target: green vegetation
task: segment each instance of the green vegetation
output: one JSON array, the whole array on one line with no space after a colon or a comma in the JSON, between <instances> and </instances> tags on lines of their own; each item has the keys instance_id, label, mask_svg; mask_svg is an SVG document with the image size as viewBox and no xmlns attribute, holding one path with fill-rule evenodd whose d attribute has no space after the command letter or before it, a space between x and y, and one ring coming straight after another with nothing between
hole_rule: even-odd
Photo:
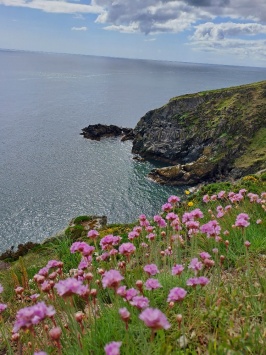
<instances>
[{"instance_id":1,"label":"green vegetation","mask_svg":"<svg viewBox=\"0 0 266 355\"><path fill-rule=\"evenodd\" d=\"M145 216L141 216L138 222L128 225L109 225L101 229L98 236L89 238L85 236L73 244L72 238L60 236L39 246L17 261L9 264L8 268L0 271L0 282L4 290L0 295L0 308L4 303L8 307L0 312L0 353L30 355L37 351L44 351L48 354L104 354L104 347L111 342L121 342L120 354L263 354L265 350L266 335L265 294L266 241L265 226L266 183L265 172L260 175L250 175L233 184L228 182L206 185L193 195L187 191L182 203L171 202L175 218L166 205L157 222L147 220ZM52 319L48 317L31 325L32 318L12 336L11 331L19 318L17 311L36 304L29 297L36 293L40 294L37 301L53 307L56 312ZM89 291L78 295L77 288L61 298L59 285L70 277L81 278L80 285ZM160 321L155 325L144 317L144 309L139 309L141 302L149 302L149 307L157 309L164 314L167 323ZM133 288L147 299L132 299L116 294L118 287L123 285L128 290ZM106 275L115 269L123 279L112 284ZM155 264L159 270L153 275L148 275L143 266ZM92 257L88 257L88 264L78 267L80 260L95 247ZM43 268L51 260L61 260L64 266ZM187 291L178 300L170 293L177 288ZM120 235L121 240L113 244L103 244L111 237ZM149 289L147 279L156 279L158 288ZM130 314L129 318L123 318L118 312L125 307ZM38 273L44 276L45 282L33 281ZM180 274L174 274L173 269L177 265L183 265ZM83 222L83 217L76 219Z\"/></svg>"}]
</instances>

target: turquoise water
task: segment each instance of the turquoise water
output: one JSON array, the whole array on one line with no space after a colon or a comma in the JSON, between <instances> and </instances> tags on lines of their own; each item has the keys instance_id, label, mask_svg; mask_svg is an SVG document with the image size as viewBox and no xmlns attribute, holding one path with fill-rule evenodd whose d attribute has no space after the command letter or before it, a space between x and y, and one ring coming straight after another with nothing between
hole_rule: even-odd
<instances>
[{"instance_id":1,"label":"turquoise water","mask_svg":"<svg viewBox=\"0 0 266 355\"><path fill-rule=\"evenodd\" d=\"M106 139L100 142L90 141L79 135L81 129L90 124L97 123L114 124L127 127L134 127L140 118L149 110L163 105L172 97L182 94L242 84L266 79L266 69L135 60L71 55L0 51L0 207L0 251L27 241L40 241L64 228L72 217L83 214L107 215L109 223L134 221L142 212L150 216L157 212L170 194L182 194L177 188L160 186L147 179L146 175L155 165L149 162L141 163L132 159L130 142L123 143L116 139Z\"/></svg>"}]
</instances>

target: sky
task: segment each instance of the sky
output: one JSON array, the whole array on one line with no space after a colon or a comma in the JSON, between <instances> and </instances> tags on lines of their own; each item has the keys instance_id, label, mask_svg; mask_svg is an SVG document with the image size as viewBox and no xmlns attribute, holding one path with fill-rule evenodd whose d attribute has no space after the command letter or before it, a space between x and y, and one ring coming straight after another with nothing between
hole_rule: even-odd
<instances>
[{"instance_id":1,"label":"sky","mask_svg":"<svg viewBox=\"0 0 266 355\"><path fill-rule=\"evenodd\" d=\"M173 61L216 64L266 67L266 0L114 0L0 0L0 48L36 51L81 54L115 57L162 60Z\"/></svg>"}]
</instances>

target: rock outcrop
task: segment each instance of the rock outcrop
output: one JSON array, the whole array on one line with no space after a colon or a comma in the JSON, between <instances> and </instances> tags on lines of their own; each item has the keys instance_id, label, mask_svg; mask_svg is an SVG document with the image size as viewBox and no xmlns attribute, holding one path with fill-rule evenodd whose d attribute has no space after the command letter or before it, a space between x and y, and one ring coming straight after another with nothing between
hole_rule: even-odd
<instances>
[{"instance_id":1,"label":"rock outcrop","mask_svg":"<svg viewBox=\"0 0 266 355\"><path fill-rule=\"evenodd\" d=\"M104 137L114 137L123 136L122 139L123 140L133 139L133 129L129 128L124 128L113 125L94 124L96 125L90 125L82 129L82 131L81 135L83 135L85 139L86 138L93 140L99 140Z\"/></svg>"},{"instance_id":2,"label":"rock outcrop","mask_svg":"<svg viewBox=\"0 0 266 355\"><path fill-rule=\"evenodd\" d=\"M266 168L266 81L257 83L224 89L203 92L175 97L162 107L148 112L145 116L141 118L134 130L134 135L132 152L146 159L158 160L172 164L172 166L160 169L154 169L148 176L158 182L174 185L194 184L204 181L213 181L230 177L237 178Z\"/></svg>"}]
</instances>

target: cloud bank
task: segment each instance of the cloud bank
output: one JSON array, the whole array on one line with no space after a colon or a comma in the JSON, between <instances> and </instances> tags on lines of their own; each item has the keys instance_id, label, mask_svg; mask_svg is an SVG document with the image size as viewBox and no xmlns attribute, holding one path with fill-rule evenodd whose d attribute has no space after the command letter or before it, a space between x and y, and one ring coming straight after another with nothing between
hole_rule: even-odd
<instances>
[{"instance_id":1,"label":"cloud bank","mask_svg":"<svg viewBox=\"0 0 266 355\"><path fill-rule=\"evenodd\" d=\"M72 14L78 16L86 14L94 14L96 23L105 30L126 33L141 33L154 36L163 33L189 33L187 41L195 48L206 51L230 50L242 55L248 55L248 52L255 50L260 57L265 57L264 47L266 38L266 0L260 0L136 0L54 0L0 0L0 5L37 9L46 12Z\"/></svg>"}]
</instances>

